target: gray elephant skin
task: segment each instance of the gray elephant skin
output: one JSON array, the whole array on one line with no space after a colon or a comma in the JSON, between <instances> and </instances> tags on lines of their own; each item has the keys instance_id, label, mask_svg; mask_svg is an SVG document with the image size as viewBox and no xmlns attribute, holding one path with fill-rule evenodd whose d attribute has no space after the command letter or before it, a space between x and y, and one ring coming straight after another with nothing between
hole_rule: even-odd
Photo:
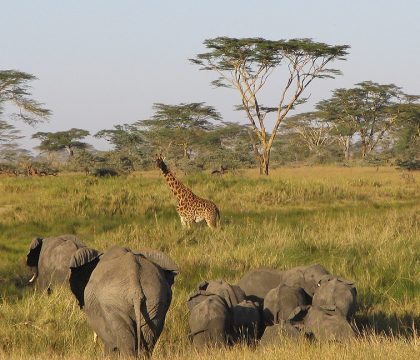
<instances>
[{"instance_id":1,"label":"gray elephant skin","mask_svg":"<svg viewBox=\"0 0 420 360\"><path fill-rule=\"evenodd\" d=\"M263 269L258 269L252 270L247 273L242 277L238 283L239 287L243 290L247 298L253 301L257 301L262 306L265 297L268 292L282 283L282 272L272 269L261 268Z\"/></svg>"},{"instance_id":2,"label":"gray elephant skin","mask_svg":"<svg viewBox=\"0 0 420 360\"><path fill-rule=\"evenodd\" d=\"M304 325L306 336L313 337L319 341L347 341L354 338L356 334L352 327L347 320L335 306L320 306L322 307L312 306L309 310L304 320Z\"/></svg>"},{"instance_id":3,"label":"gray elephant skin","mask_svg":"<svg viewBox=\"0 0 420 360\"><path fill-rule=\"evenodd\" d=\"M290 286L282 284L277 287L269 291L264 300L264 309L263 309L265 325L269 326L282 322L286 322L297 317L299 313L305 310L310 303L303 289L299 287Z\"/></svg>"},{"instance_id":4,"label":"gray elephant skin","mask_svg":"<svg viewBox=\"0 0 420 360\"><path fill-rule=\"evenodd\" d=\"M189 336L196 348L201 348L209 346L225 345L227 343L231 325L231 316L225 300L217 295L208 294L208 296L202 297L202 301L198 302L191 310L189 321L190 332Z\"/></svg>"},{"instance_id":5,"label":"gray elephant skin","mask_svg":"<svg viewBox=\"0 0 420 360\"><path fill-rule=\"evenodd\" d=\"M151 250L134 252L129 249L120 247L113 247L103 254L99 254L96 250L88 248L79 249L73 256L70 263L71 274L70 279L70 286L86 316L88 323L105 345L105 352L110 353L114 352L131 356L150 355L163 329L165 318L171 302L172 295L171 286L178 271L174 262L167 255L155 250Z\"/></svg>"},{"instance_id":6,"label":"gray elephant skin","mask_svg":"<svg viewBox=\"0 0 420 360\"><path fill-rule=\"evenodd\" d=\"M202 281L198 286L198 290L190 296L187 302L188 307L191 311L189 321L190 331L189 335L195 347L202 348L207 346L226 345L231 345L238 342L254 344L261 331L261 318L258 305L251 301L245 299L245 293L236 285L232 285L223 280Z\"/></svg>"},{"instance_id":7,"label":"gray elephant skin","mask_svg":"<svg viewBox=\"0 0 420 360\"><path fill-rule=\"evenodd\" d=\"M319 282L319 286L313 297L313 306L321 307L324 306L333 306L345 317L349 319L353 316L356 310L357 304L356 297L357 299L357 292L353 282L340 277L326 276Z\"/></svg>"},{"instance_id":8,"label":"gray elephant skin","mask_svg":"<svg viewBox=\"0 0 420 360\"><path fill-rule=\"evenodd\" d=\"M32 240L28 254L26 263L31 269L33 273L30 283L36 283L36 286L41 289L51 289L54 284L68 283L70 274L69 263L72 256L79 249L86 246L74 235L62 235L55 237L43 238L37 237Z\"/></svg>"}]
</instances>

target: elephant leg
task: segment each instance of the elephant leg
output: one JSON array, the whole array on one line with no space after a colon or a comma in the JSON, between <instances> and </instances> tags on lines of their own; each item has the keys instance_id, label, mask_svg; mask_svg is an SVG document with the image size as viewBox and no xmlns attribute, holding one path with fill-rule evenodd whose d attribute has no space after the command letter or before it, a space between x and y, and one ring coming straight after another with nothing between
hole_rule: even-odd
<instances>
[{"instance_id":1,"label":"elephant leg","mask_svg":"<svg viewBox=\"0 0 420 360\"><path fill-rule=\"evenodd\" d=\"M108 312L102 316L93 318L88 318L88 322L95 332L94 337L95 339L95 335L101 339L104 344L106 354L118 353L132 356L136 356L136 342L135 329L133 328L131 320L115 312Z\"/></svg>"}]
</instances>

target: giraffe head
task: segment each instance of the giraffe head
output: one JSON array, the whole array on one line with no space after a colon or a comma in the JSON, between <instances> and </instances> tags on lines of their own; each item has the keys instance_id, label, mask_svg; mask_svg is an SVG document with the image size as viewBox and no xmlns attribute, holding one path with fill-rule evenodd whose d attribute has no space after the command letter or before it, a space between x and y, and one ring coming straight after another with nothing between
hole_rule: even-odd
<instances>
[{"instance_id":1,"label":"giraffe head","mask_svg":"<svg viewBox=\"0 0 420 360\"><path fill-rule=\"evenodd\" d=\"M165 163L164 162L164 157L163 159L162 155L158 155L155 160L157 167L165 174L167 174L169 171Z\"/></svg>"}]
</instances>

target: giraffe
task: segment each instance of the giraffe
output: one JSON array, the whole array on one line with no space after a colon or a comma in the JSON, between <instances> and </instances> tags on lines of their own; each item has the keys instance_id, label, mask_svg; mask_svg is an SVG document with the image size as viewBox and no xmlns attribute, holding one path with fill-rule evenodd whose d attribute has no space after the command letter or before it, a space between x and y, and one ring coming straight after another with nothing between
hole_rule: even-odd
<instances>
[{"instance_id":1,"label":"giraffe","mask_svg":"<svg viewBox=\"0 0 420 360\"><path fill-rule=\"evenodd\" d=\"M180 216L181 224L189 229L193 222L198 222L205 220L208 226L214 230L217 226L217 222L220 218L220 214L218 208L212 201L198 197L192 191L179 181L167 167L162 157L158 156L156 159L156 164L163 174L168 185L172 192L176 197L178 201L177 210L178 215Z\"/></svg>"}]
</instances>

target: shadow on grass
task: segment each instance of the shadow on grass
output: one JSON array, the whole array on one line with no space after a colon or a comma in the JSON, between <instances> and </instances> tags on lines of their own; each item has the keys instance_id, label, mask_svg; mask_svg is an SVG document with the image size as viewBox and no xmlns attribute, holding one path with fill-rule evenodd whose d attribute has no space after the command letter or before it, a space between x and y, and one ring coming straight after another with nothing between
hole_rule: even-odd
<instances>
[{"instance_id":1,"label":"shadow on grass","mask_svg":"<svg viewBox=\"0 0 420 360\"><path fill-rule=\"evenodd\" d=\"M412 339L419 336L420 317L419 314L410 313L398 314L393 313L389 314L388 314L381 311L367 314L357 314L355 317L355 322L359 331L362 335L366 334L367 335L374 333L376 335L381 335L389 337L400 337L408 339Z\"/></svg>"}]
</instances>

